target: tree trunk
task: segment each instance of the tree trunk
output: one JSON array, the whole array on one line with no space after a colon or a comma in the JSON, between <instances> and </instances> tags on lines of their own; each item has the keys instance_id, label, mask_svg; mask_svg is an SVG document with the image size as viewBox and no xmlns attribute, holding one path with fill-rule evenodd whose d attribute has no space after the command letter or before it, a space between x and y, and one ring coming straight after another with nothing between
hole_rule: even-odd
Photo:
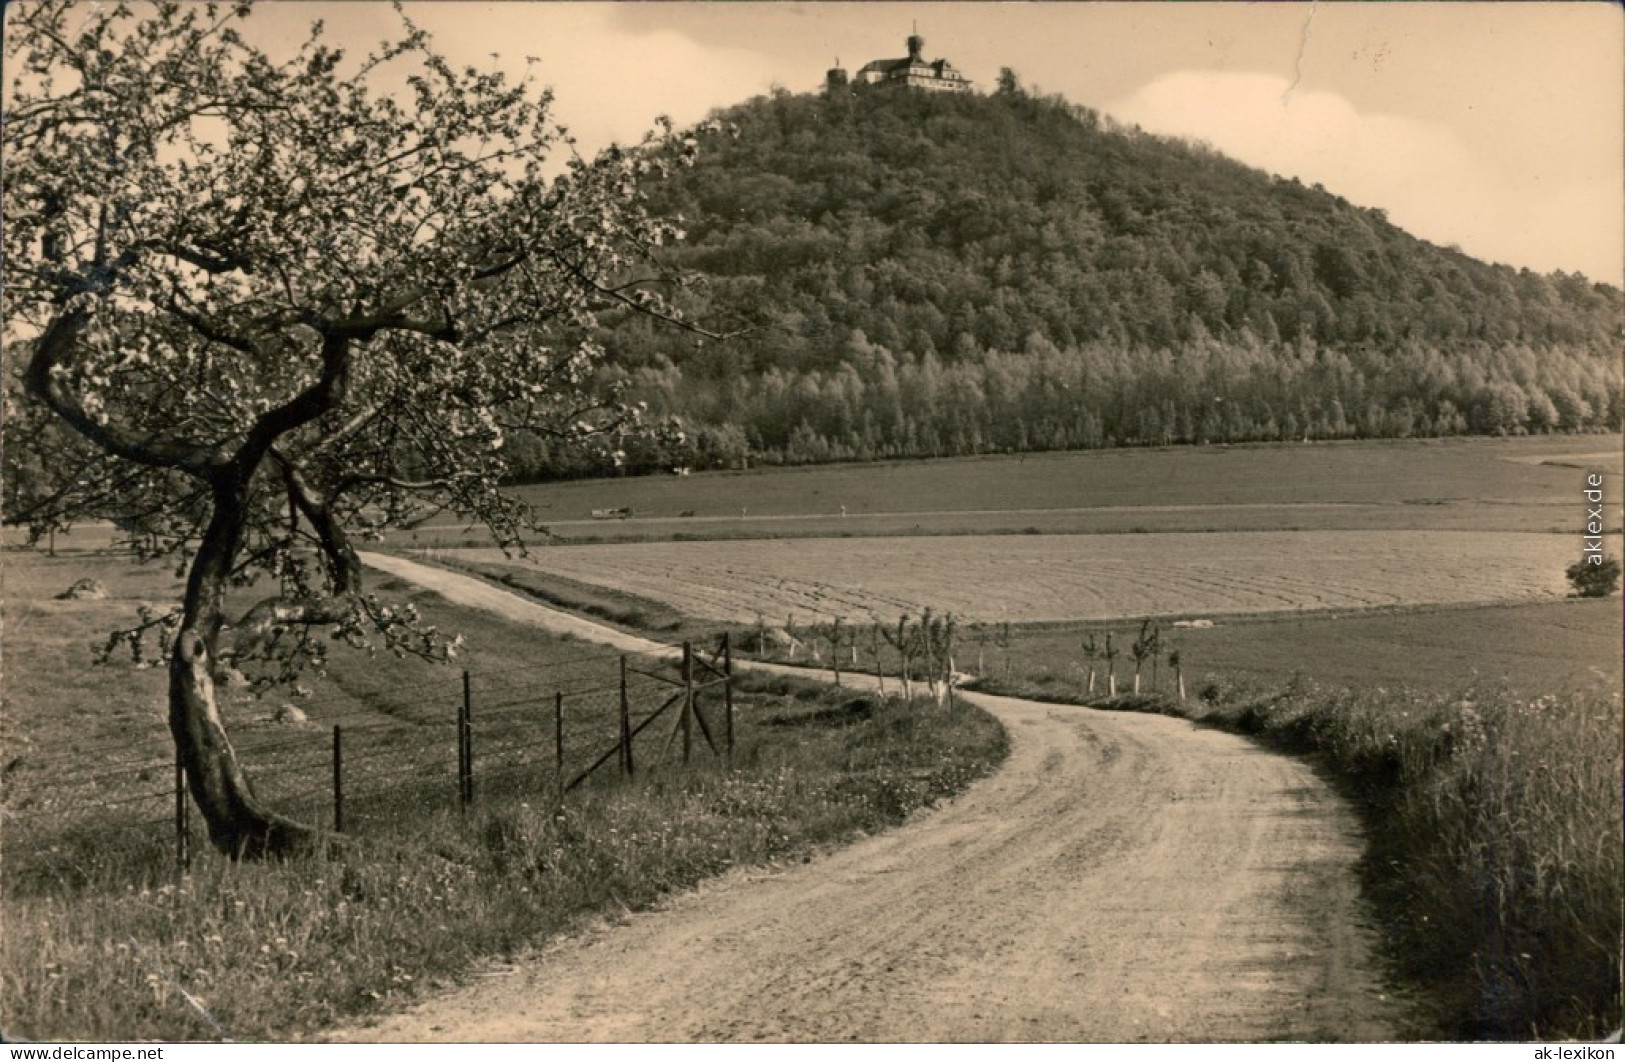
<instances>
[{"instance_id":1,"label":"tree trunk","mask_svg":"<svg viewBox=\"0 0 1625 1062\"><path fill-rule=\"evenodd\" d=\"M202 636L183 625L171 662L169 723L186 773L189 790L206 823L211 844L232 858L254 858L310 851L315 837L310 829L266 809L259 803L238 761L220 716L212 672L215 655Z\"/></svg>"},{"instance_id":2,"label":"tree trunk","mask_svg":"<svg viewBox=\"0 0 1625 1062\"><path fill-rule=\"evenodd\" d=\"M237 554L246 517L243 490L216 487L214 514L189 573L181 623L170 659L169 724L187 779L189 791L204 818L212 845L232 858L258 858L311 851L315 837L313 830L268 810L256 798L228 737L219 710L214 678L225 588Z\"/></svg>"},{"instance_id":3,"label":"tree trunk","mask_svg":"<svg viewBox=\"0 0 1625 1062\"><path fill-rule=\"evenodd\" d=\"M1088 668L1087 693L1092 696L1095 691L1096 677L1096 669L1092 666Z\"/></svg>"},{"instance_id":4,"label":"tree trunk","mask_svg":"<svg viewBox=\"0 0 1625 1062\"><path fill-rule=\"evenodd\" d=\"M1116 687L1115 670L1111 669L1108 673L1108 697L1115 697L1117 692Z\"/></svg>"},{"instance_id":5,"label":"tree trunk","mask_svg":"<svg viewBox=\"0 0 1625 1062\"><path fill-rule=\"evenodd\" d=\"M1136 667L1133 678L1133 693L1137 695L1141 692L1141 671L1138 664Z\"/></svg>"},{"instance_id":6,"label":"tree trunk","mask_svg":"<svg viewBox=\"0 0 1625 1062\"><path fill-rule=\"evenodd\" d=\"M1184 703L1186 699L1186 692L1182 669L1176 668L1178 698L1181 703Z\"/></svg>"}]
</instances>

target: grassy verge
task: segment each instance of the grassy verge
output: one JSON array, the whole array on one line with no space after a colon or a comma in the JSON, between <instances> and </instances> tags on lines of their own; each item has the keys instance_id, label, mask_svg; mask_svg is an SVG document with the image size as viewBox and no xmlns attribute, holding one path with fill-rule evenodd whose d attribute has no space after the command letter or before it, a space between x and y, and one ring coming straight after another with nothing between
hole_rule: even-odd
<instances>
[{"instance_id":1,"label":"grassy verge","mask_svg":"<svg viewBox=\"0 0 1625 1062\"><path fill-rule=\"evenodd\" d=\"M1570 599L1531 603L1458 606L1435 605L1211 617L1211 627L1181 628L1161 623L1162 660L1144 664L1141 684L1172 692L1175 678L1165 654L1175 647L1181 652L1190 691L1195 694L1207 675L1268 684L1297 673L1328 687L1408 687L1446 694L1468 686L1509 685L1518 689L1562 693L1600 685L1620 685L1625 673L1619 652L1620 606L1619 599ZM1120 689L1131 684L1134 666L1128 650L1140 628L1137 619L1114 622L1032 624L1014 628L1007 647L993 645L987 632L963 631L959 656L963 666L978 675L1038 683L1063 695L1082 684L1089 666L1097 672L1097 693L1105 688L1107 661L1099 655L1089 660L1081 646L1091 633L1099 645L1110 630L1121 653L1115 665Z\"/></svg>"},{"instance_id":2,"label":"grassy verge","mask_svg":"<svg viewBox=\"0 0 1625 1062\"><path fill-rule=\"evenodd\" d=\"M709 634L717 627L697 625L688 617L668 604L625 592L587 584L525 566L521 563L497 564L441 556L435 562L449 569L477 576L519 592L542 603L630 630L671 639Z\"/></svg>"},{"instance_id":3,"label":"grassy verge","mask_svg":"<svg viewBox=\"0 0 1625 1062\"><path fill-rule=\"evenodd\" d=\"M1275 689L1214 683L1182 705L1160 693L1092 699L1079 686L1052 679L1043 683L986 683L1001 692L1060 698L1114 709L1165 712L1247 734L1284 750L1317 754L1362 811L1367 828L1366 881L1396 970L1426 992L1445 1036L1470 1039L1597 1039L1618 1028L1622 1011L1620 968L1622 909L1621 699L1610 687L1532 699L1504 690L1421 694L1383 689L1328 689L1300 679Z\"/></svg>"},{"instance_id":4,"label":"grassy verge","mask_svg":"<svg viewBox=\"0 0 1625 1062\"><path fill-rule=\"evenodd\" d=\"M483 958L506 957L593 918L615 918L732 867L800 862L822 849L892 825L963 788L1003 760L1006 737L994 719L976 710L858 698L797 680L742 679L731 767L701 750L690 767L651 754L641 756L635 781L598 775L563 800L485 788L471 813L424 804L414 815L372 818L332 861L237 866L206 853L177 878L169 839L160 830L105 850L44 802L61 767L125 740L148 744L163 762L161 671L89 667L88 644L137 599L160 597L159 579L125 573L122 559L79 558L54 566L38 558L8 556L6 735L23 747L7 788L0 1005L6 1033L36 1039L288 1039L398 1003L422 989L454 980ZM335 667L299 701L319 724L336 711L405 725L419 708L430 665L335 659ZM470 663L484 673L502 662L549 660L571 668L583 645L501 625L414 592L427 620L470 634ZM18 599L31 574L51 593L82 573L104 577L112 597L95 603ZM163 773L127 781L104 774L90 798L107 805L127 788L164 787ZM253 732L260 711L247 701L227 709L239 731ZM48 859L14 860L22 846L45 852ZM270 758L248 763L264 782ZM456 699L449 696L433 710L449 715ZM76 705L109 705L98 715Z\"/></svg>"}]
</instances>

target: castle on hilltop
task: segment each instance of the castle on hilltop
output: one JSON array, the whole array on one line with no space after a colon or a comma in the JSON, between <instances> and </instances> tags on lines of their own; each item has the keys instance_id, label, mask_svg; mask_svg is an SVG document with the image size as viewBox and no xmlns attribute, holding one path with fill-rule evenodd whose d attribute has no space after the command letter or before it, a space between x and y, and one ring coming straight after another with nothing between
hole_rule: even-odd
<instances>
[{"instance_id":1,"label":"castle on hilltop","mask_svg":"<svg viewBox=\"0 0 1625 1062\"><path fill-rule=\"evenodd\" d=\"M849 81L847 72L838 64L827 72L826 85L827 91L834 92L853 86L869 86L885 88L910 88L928 91L965 93L971 91L972 83L943 58L927 62L923 57L924 38L916 32L907 37L908 56L902 58L873 60L861 68Z\"/></svg>"}]
</instances>

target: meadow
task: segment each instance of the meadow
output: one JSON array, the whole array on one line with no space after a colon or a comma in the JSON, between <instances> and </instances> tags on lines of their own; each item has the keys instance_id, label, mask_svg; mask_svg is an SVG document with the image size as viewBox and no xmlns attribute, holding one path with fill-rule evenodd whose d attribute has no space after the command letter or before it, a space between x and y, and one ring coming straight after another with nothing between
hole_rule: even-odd
<instances>
[{"instance_id":1,"label":"meadow","mask_svg":"<svg viewBox=\"0 0 1625 1062\"><path fill-rule=\"evenodd\" d=\"M340 720L371 740L370 762L391 764L384 800L359 804L349 839L330 862L233 865L198 843L189 872L178 874L169 828L173 753L165 728L163 668L91 664L93 647L144 602L162 601L176 589L172 573L130 566L127 555L6 553L5 795L0 1004L7 1034L39 1040L294 1039L468 975L480 962L504 959L594 918L616 919L729 868L799 861L820 849L890 825L956 792L1003 760L1006 738L997 723L980 711L850 697L797 679L739 679L736 750L729 766L701 748L691 766L659 753L668 726L650 728L633 782L603 771L559 802L545 764L551 692L613 677L617 658L598 647L504 624L387 580L374 582L389 601L415 603L428 621L469 636L464 665L487 682L475 696L494 697L521 666L545 677L508 695L521 704L475 716L482 743L518 714L541 747L510 786L480 782L475 806L458 810L450 736L461 684L457 669L415 661L335 655L327 674L259 700L247 689L232 690L223 709L251 777L273 807L322 823L328 724ZM570 696L570 729L614 733L606 701ZM54 595L85 575L104 582L105 600L57 601ZM300 705L310 720L292 727L273 720L280 700ZM508 765L480 756L480 779Z\"/></svg>"},{"instance_id":2,"label":"meadow","mask_svg":"<svg viewBox=\"0 0 1625 1062\"><path fill-rule=\"evenodd\" d=\"M1167 652L1178 649L1191 696L1210 683L1269 684L1297 676L1325 687L1404 689L1440 693L1468 688L1511 689L1548 694L1620 687L1625 678L1620 649L1620 604L1616 598L1473 607L1393 609L1361 612L1240 616L1215 621L1212 627L1177 628L1161 623L1162 654L1157 664L1145 663L1141 684L1174 693L1174 673L1165 660ZM1085 654L1082 642L1092 635L1098 647L1109 630L1122 653L1115 666L1121 690L1132 684L1133 663L1127 651L1140 630L1137 622L1040 624L1014 629L1007 645L995 644L996 629L967 629L959 659L961 668L1033 698L1071 702L1086 696L1088 668L1097 671L1096 693L1106 689L1106 660Z\"/></svg>"},{"instance_id":3,"label":"meadow","mask_svg":"<svg viewBox=\"0 0 1625 1062\"><path fill-rule=\"evenodd\" d=\"M1585 517L1579 493L1586 470L1605 474L1608 498L1620 499L1622 441L1618 434L1124 449L735 471L562 482L513 488L533 505L553 536L562 541L609 541L797 536L1136 532L1227 530L1463 530L1573 533ZM438 520L398 542L419 545L479 544L479 538L450 521ZM594 509L632 508L629 520L594 520ZM1610 531L1619 531L1616 505Z\"/></svg>"},{"instance_id":4,"label":"meadow","mask_svg":"<svg viewBox=\"0 0 1625 1062\"><path fill-rule=\"evenodd\" d=\"M1587 513L1580 492L1586 472L1602 473L1607 497L1617 503L1622 491L1622 440L1618 434L1141 448L706 472L542 483L509 488L533 507L544 528L528 538L531 545L827 537L1350 530L1485 531L1576 534ZM488 535L445 515L389 537L394 549L489 546ZM83 526L57 539L62 548L105 548L119 537L109 526ZM631 509L628 519L594 519L594 510ZM1611 504L1608 531L1619 534L1618 504Z\"/></svg>"}]
</instances>

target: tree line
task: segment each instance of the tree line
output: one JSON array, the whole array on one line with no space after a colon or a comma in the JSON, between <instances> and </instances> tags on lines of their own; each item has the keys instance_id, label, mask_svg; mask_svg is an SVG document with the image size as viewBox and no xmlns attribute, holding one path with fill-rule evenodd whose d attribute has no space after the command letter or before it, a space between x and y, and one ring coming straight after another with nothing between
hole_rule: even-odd
<instances>
[{"instance_id":1,"label":"tree line","mask_svg":"<svg viewBox=\"0 0 1625 1062\"><path fill-rule=\"evenodd\" d=\"M1159 349L1123 349L1099 342L1063 349L1035 334L1017 351L990 350L955 362L932 353L895 352L854 330L840 365L827 369L773 368L720 385L668 361L624 373L624 384L656 416L681 418L688 427L680 440L629 442L622 465L636 472L674 466L708 468L1154 445L1490 435L1619 430L1623 414L1617 368L1572 347L1480 346L1446 351L1411 340L1390 351L1325 347L1308 338L1292 343L1202 338ZM510 443L515 478L599 474L604 462L522 438Z\"/></svg>"}]
</instances>

